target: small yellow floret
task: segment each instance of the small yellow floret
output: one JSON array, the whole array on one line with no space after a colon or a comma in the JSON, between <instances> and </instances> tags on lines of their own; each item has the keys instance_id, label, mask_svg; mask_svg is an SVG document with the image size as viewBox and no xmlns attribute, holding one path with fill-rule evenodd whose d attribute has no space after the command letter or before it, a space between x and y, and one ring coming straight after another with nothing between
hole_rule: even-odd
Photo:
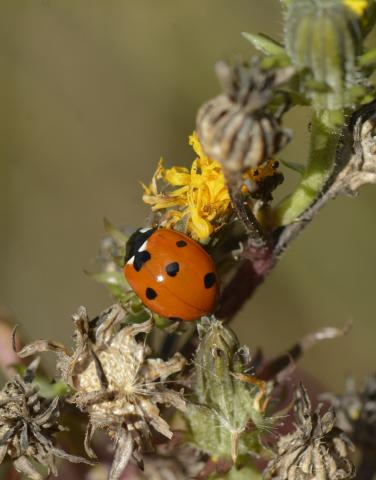
<instances>
[{"instance_id":1,"label":"small yellow floret","mask_svg":"<svg viewBox=\"0 0 376 480\"><path fill-rule=\"evenodd\" d=\"M343 4L349 8L351 10L358 16L362 16L367 8L369 3L369 0L343 0Z\"/></svg>"},{"instance_id":2,"label":"small yellow floret","mask_svg":"<svg viewBox=\"0 0 376 480\"><path fill-rule=\"evenodd\" d=\"M143 201L152 207L153 211L165 211L160 225L167 228L174 228L178 222L183 230L194 239L204 242L217 230L227 222L232 211L230 198L226 185L221 165L218 161L211 159L205 155L195 131L189 138L189 142L197 156L190 169L176 166L165 169L162 158L149 186L142 184L144 190ZM267 176L276 173L271 161L256 169L252 169L244 174L244 180L252 180L256 182ZM250 193L245 185L242 190L244 194Z\"/></svg>"},{"instance_id":3,"label":"small yellow floret","mask_svg":"<svg viewBox=\"0 0 376 480\"><path fill-rule=\"evenodd\" d=\"M190 169L183 167L174 167L166 169L161 160L149 186L143 185L144 190L143 201L152 206L153 211L172 208L167 213L163 226L171 227L180 221L185 221L187 233L196 239L203 241L207 240L214 230L220 227L223 223L230 210L230 201L220 163L207 157L204 153L195 132L188 138L197 156ZM158 180L162 180L170 187L165 191L159 191L157 185Z\"/></svg>"}]
</instances>

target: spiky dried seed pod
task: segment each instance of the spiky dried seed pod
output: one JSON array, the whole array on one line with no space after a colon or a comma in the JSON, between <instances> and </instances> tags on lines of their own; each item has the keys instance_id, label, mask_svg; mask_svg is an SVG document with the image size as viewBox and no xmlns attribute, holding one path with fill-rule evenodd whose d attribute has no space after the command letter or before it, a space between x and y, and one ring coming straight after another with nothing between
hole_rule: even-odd
<instances>
[{"instance_id":1,"label":"spiky dried seed pod","mask_svg":"<svg viewBox=\"0 0 376 480\"><path fill-rule=\"evenodd\" d=\"M278 88L289 80L294 73L294 69L290 67L283 69L263 71L255 61L250 68L243 65L237 65L233 68L222 60L216 64L216 73L223 90L222 94L205 103L198 112L196 123L198 136L205 152L208 156L221 162L224 168L232 172L243 172L250 168L254 168L272 157L284 147L291 138L291 132L280 125L281 117L286 108L286 96L282 101L282 108L273 113L268 107Z\"/></svg>"},{"instance_id":2,"label":"spiky dried seed pod","mask_svg":"<svg viewBox=\"0 0 376 480\"><path fill-rule=\"evenodd\" d=\"M49 401L39 395L37 387L32 383L38 363L38 359L31 364L23 379L18 375L8 382L0 392L0 465L8 455L17 471L34 480L41 480L44 476L36 469L35 462L46 468L49 474L57 475L56 458L60 458L76 463L81 462L90 463L84 458L68 454L57 446L53 435L65 429L58 424L59 414L59 397Z\"/></svg>"},{"instance_id":3,"label":"spiky dried seed pod","mask_svg":"<svg viewBox=\"0 0 376 480\"><path fill-rule=\"evenodd\" d=\"M330 409L322 415L321 410L321 404L313 413L307 392L301 383L296 392L295 415L296 427L293 432L280 437L277 444L277 455L268 465L264 473L266 479L274 478L280 480L325 480L350 479L354 477L355 467L349 457L350 453L354 448L352 443L344 432L335 426L335 417L334 410Z\"/></svg>"},{"instance_id":4,"label":"spiky dried seed pod","mask_svg":"<svg viewBox=\"0 0 376 480\"><path fill-rule=\"evenodd\" d=\"M141 451L146 447L151 448L151 427L169 439L172 433L168 424L161 416L157 404L171 405L182 410L186 408L181 393L167 388L165 381L169 376L180 371L185 364L185 360L180 354L176 354L166 362L157 358L146 358L151 352L144 339L139 340L135 337L148 335L152 328L152 322L148 321L140 324L124 324L124 311L117 303L90 322L85 308L81 307L73 317L75 328L75 350L71 353L62 345L47 341L38 341L25 347L18 354L23 357L42 351L56 351L59 355L58 368L63 379L76 391L72 399L82 411L89 414L89 422L85 443L86 451L91 458L96 457L90 446L92 437L97 428L105 430L115 444L115 455L109 479L118 480L131 457L133 456L142 467Z\"/></svg>"}]
</instances>

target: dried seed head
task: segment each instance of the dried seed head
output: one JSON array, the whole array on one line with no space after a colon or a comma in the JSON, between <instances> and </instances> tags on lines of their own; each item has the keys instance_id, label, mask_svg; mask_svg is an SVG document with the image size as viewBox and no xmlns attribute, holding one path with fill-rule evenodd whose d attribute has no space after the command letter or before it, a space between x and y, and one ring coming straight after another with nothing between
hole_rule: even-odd
<instances>
[{"instance_id":1,"label":"dried seed head","mask_svg":"<svg viewBox=\"0 0 376 480\"><path fill-rule=\"evenodd\" d=\"M168 424L161 416L157 404L171 405L183 411L186 407L181 394L166 387L165 380L171 375L181 370L185 363L184 357L177 353L168 361L147 358L151 351L145 342L145 335L152 330L152 322L148 321L140 324L123 324L125 312L119 305L115 305L90 322L84 306L74 315L76 348L71 354L60 348L58 366L64 380L76 391L72 399L82 411L89 414L89 424L85 444L87 452L91 457L95 456L90 446L91 439L96 429L104 429L115 443L116 452L110 476L111 480L119 479L132 454L139 464L142 464L141 452L145 447L149 447L152 427L167 438L172 438L172 433ZM35 353L35 349L50 350L51 342L37 342L24 348L19 355ZM136 338L142 334L142 339Z\"/></svg>"},{"instance_id":2,"label":"dried seed head","mask_svg":"<svg viewBox=\"0 0 376 480\"><path fill-rule=\"evenodd\" d=\"M269 104L275 97L277 88L290 79L294 72L292 67L278 70L262 71L256 62L250 68L242 65L237 65L233 68L224 61L217 63L216 72L223 89L223 93L203 105L198 112L196 124L198 136L205 152L208 156L221 162L225 170L233 172L243 172L250 168L254 168L271 158L284 147L291 138L291 133L280 125L281 116L287 108L286 95L280 98L281 108L275 113L269 108Z\"/></svg>"},{"instance_id":3,"label":"dried seed head","mask_svg":"<svg viewBox=\"0 0 376 480\"><path fill-rule=\"evenodd\" d=\"M89 463L86 459L68 454L56 446L53 435L64 428L58 424L59 412L59 401L58 397L51 401L47 400L39 395L37 389L32 382L38 361L34 361L26 372L24 378L17 376L6 384L0 392L0 464L8 456L12 459L14 467L21 473L34 480L41 480L43 477L35 467L35 462L47 469L48 474L57 475L56 458L65 459L74 463L81 462Z\"/></svg>"},{"instance_id":4,"label":"dried seed head","mask_svg":"<svg viewBox=\"0 0 376 480\"><path fill-rule=\"evenodd\" d=\"M182 444L176 445L174 440L162 445L157 445L155 452L144 454L144 469L141 470L132 465L128 465L121 479L138 480L184 480L198 478L198 474L204 468L205 463L200 452L187 444ZM109 468L102 463L91 470L87 476L87 480L107 480Z\"/></svg>"},{"instance_id":5,"label":"dried seed head","mask_svg":"<svg viewBox=\"0 0 376 480\"><path fill-rule=\"evenodd\" d=\"M367 378L361 390L357 391L354 380L350 377L347 382L345 395L340 395L326 394L324 397L333 403L336 413L338 426L344 430L349 434L356 445L364 449L376 450L376 375L372 375Z\"/></svg>"},{"instance_id":6,"label":"dried seed head","mask_svg":"<svg viewBox=\"0 0 376 480\"><path fill-rule=\"evenodd\" d=\"M355 468L349 457L350 453L354 448L351 442L345 433L335 426L335 415L333 409L329 409L325 414L321 414L321 405L312 413L311 403L304 387L300 385L296 394L295 412L296 426L293 432L280 437L278 441L276 457L269 464L265 472L265 479L276 478L280 480L313 480L318 479L322 480L349 479L354 477Z\"/></svg>"},{"instance_id":7,"label":"dried seed head","mask_svg":"<svg viewBox=\"0 0 376 480\"><path fill-rule=\"evenodd\" d=\"M214 457L236 461L238 454L245 454L250 451L257 452L260 448L259 437L270 424L266 419L262 408L265 390L263 383L245 372L245 365L249 363L249 353L247 348L240 348L236 335L217 320L213 319L209 322L203 322L200 326L200 342L195 359L195 370L196 380L195 384L196 402L188 405L187 419L192 435L192 440L200 449Z\"/></svg>"}]
</instances>

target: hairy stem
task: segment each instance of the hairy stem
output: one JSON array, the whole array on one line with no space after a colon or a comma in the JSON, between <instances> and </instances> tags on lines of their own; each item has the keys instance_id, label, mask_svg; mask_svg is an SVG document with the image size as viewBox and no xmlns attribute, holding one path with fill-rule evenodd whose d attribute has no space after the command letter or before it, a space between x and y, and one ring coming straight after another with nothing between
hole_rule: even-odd
<instances>
[{"instance_id":1,"label":"hairy stem","mask_svg":"<svg viewBox=\"0 0 376 480\"><path fill-rule=\"evenodd\" d=\"M340 130L337 131L329 127L326 121L325 122L316 115L313 116L312 126L310 152L310 158L306 169L302 176L301 181L296 190L277 207L274 213L274 217L275 227L284 226L290 224L306 210L310 207L322 191L332 171L335 159L336 152L340 138Z\"/></svg>"}]
</instances>

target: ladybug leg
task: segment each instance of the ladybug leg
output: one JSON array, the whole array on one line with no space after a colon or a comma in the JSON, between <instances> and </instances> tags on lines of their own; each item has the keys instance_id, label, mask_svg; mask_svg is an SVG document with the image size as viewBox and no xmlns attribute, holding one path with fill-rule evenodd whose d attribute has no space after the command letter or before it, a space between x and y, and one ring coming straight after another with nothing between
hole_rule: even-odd
<instances>
[{"instance_id":1,"label":"ladybug leg","mask_svg":"<svg viewBox=\"0 0 376 480\"><path fill-rule=\"evenodd\" d=\"M244 251L244 245L242 242L238 242L238 248L235 249L231 251L231 253L233 256L235 260L239 260L241 256Z\"/></svg>"}]
</instances>

